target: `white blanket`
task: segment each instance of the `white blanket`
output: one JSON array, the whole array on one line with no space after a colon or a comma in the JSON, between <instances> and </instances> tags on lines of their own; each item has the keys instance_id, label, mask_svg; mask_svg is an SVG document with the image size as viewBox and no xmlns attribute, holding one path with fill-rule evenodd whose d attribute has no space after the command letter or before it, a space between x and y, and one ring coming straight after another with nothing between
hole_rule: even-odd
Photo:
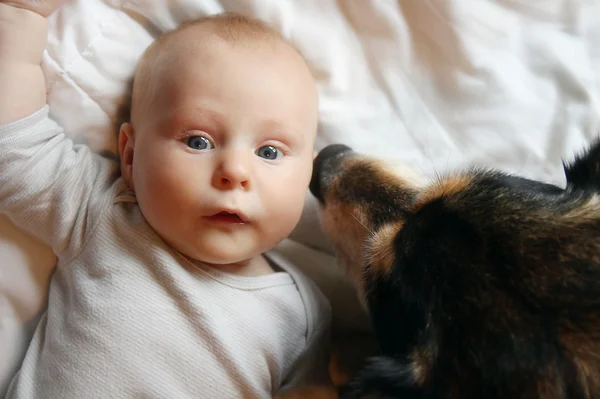
<instances>
[{"instance_id":1,"label":"white blanket","mask_svg":"<svg viewBox=\"0 0 600 399\"><path fill-rule=\"evenodd\" d=\"M385 158L399 159L428 175L471 164L492 166L563 185L561 157L570 157L597 136L600 117L600 6L598 0L360 0L72 0L50 18L49 40L43 63L47 78L48 99L53 117L78 141L87 143L96 150L115 151L117 113L138 57L155 36L188 19L225 10L241 12L271 22L304 53L319 83L321 98L321 118L318 147L341 141L358 150ZM51 251L16 230L5 217L0 217L0 396L4 391L6 382L19 364L39 314L45 306L47 280L55 261ZM342 329L363 328L365 321L351 292L341 279L318 228L314 202L309 196L306 212L293 241L285 242L282 249L316 279L333 302L337 325Z\"/></svg>"}]
</instances>

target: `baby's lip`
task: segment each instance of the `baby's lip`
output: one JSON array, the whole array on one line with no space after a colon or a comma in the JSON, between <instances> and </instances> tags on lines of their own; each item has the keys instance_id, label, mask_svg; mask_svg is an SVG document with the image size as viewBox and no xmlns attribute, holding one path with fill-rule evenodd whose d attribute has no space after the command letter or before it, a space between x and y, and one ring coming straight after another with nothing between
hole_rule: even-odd
<instances>
[{"instance_id":1,"label":"baby's lip","mask_svg":"<svg viewBox=\"0 0 600 399\"><path fill-rule=\"evenodd\" d=\"M232 223L237 224L243 224L248 223L248 219L246 215L241 212L242 211L231 209L221 209L211 215L207 216L207 218L215 221Z\"/></svg>"}]
</instances>

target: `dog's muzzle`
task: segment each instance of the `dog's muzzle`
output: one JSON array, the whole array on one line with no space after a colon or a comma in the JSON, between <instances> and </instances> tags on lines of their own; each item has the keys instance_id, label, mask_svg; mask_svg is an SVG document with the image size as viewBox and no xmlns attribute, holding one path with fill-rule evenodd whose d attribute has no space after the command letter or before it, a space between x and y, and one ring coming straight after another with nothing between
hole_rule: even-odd
<instances>
[{"instance_id":1,"label":"dog's muzzle","mask_svg":"<svg viewBox=\"0 0 600 399\"><path fill-rule=\"evenodd\" d=\"M351 148L342 144L334 144L326 147L320 151L314 161L313 167L313 171L309 187L312 194L324 205L328 187L334 176L338 173L341 163L345 156L354 152Z\"/></svg>"}]
</instances>

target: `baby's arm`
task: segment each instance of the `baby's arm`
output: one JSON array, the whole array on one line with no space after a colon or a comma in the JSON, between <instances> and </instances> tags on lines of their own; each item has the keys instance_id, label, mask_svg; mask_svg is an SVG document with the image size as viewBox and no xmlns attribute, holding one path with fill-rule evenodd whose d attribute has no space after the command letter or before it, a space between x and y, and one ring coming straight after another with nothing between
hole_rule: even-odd
<instances>
[{"instance_id":1,"label":"baby's arm","mask_svg":"<svg viewBox=\"0 0 600 399\"><path fill-rule=\"evenodd\" d=\"M0 0L0 212L6 214L15 224L52 247L57 255L70 256L82 246L98 217L99 212L108 202L107 192L118 168L115 163L92 153L87 147L75 145L64 133L61 127L48 117L45 81L40 63L46 43L47 29L45 17L54 11L64 0Z\"/></svg>"},{"instance_id":2,"label":"baby's arm","mask_svg":"<svg viewBox=\"0 0 600 399\"><path fill-rule=\"evenodd\" d=\"M44 76L40 65L47 38L47 26L46 17L59 6L62 0L0 0L0 125L20 119L41 108L46 102L46 90Z\"/></svg>"}]
</instances>

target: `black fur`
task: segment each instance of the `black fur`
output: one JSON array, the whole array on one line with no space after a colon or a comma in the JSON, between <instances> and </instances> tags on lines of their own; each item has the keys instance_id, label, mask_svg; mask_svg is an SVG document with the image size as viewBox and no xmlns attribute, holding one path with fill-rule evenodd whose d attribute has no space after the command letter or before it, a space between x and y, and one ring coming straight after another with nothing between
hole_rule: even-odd
<instances>
[{"instance_id":1,"label":"black fur","mask_svg":"<svg viewBox=\"0 0 600 399\"><path fill-rule=\"evenodd\" d=\"M370 224L366 227L375 231L384 223L399 221L403 224L392 242L394 260L388 274L373 270L365 264L362 276L372 325L382 353L371 361L340 393L340 398L600 398L600 206L593 198L600 193L600 144L599 140L586 152L565 166L567 189L494 171L472 169L464 175L466 187L441 193L421 204L416 189L380 179L367 159L344 168L343 162L325 172L316 168L311 187L319 187L333 175L338 178L334 198L344 204L356 204Z\"/></svg>"},{"instance_id":2,"label":"black fur","mask_svg":"<svg viewBox=\"0 0 600 399\"><path fill-rule=\"evenodd\" d=\"M600 179L597 178L600 176L600 139L595 142L588 151L576 157L574 161L569 163L564 163L564 168L568 183L567 188L574 190L600 190Z\"/></svg>"}]
</instances>

